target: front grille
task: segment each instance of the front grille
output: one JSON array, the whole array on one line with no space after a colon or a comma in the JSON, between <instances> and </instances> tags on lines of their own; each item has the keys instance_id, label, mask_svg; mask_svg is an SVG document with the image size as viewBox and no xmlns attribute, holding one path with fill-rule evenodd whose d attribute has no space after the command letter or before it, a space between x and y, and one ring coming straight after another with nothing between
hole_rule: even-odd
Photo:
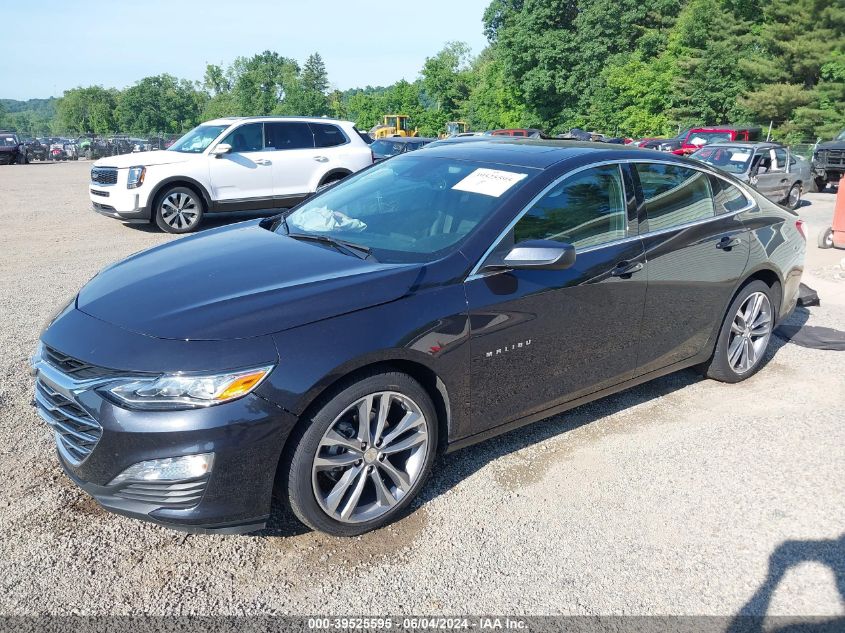
<instances>
[{"instance_id":1,"label":"front grille","mask_svg":"<svg viewBox=\"0 0 845 633\"><path fill-rule=\"evenodd\" d=\"M116 496L135 501L173 508L187 508L197 505L201 499L207 483L207 477L200 480L184 483L176 483L156 482L152 481L131 483L114 493Z\"/></svg>"},{"instance_id":2,"label":"front grille","mask_svg":"<svg viewBox=\"0 0 845 633\"><path fill-rule=\"evenodd\" d=\"M75 401L58 392L40 378L36 382L35 400L40 415L55 431L57 441L64 453L72 463L78 464L85 460L101 438L103 430L99 423Z\"/></svg>"},{"instance_id":3,"label":"front grille","mask_svg":"<svg viewBox=\"0 0 845 633\"><path fill-rule=\"evenodd\" d=\"M42 352L42 358L54 367L75 380L87 380L99 378L104 378L122 374L114 370L103 368L74 358L45 345Z\"/></svg>"},{"instance_id":4,"label":"front grille","mask_svg":"<svg viewBox=\"0 0 845 633\"><path fill-rule=\"evenodd\" d=\"M822 167L845 167L845 150L833 149L829 150L822 150L818 152L817 159L817 164Z\"/></svg>"},{"instance_id":5,"label":"front grille","mask_svg":"<svg viewBox=\"0 0 845 633\"><path fill-rule=\"evenodd\" d=\"M103 185L112 185L117 183L117 168L99 167L93 167L91 171L91 182Z\"/></svg>"},{"instance_id":6,"label":"front grille","mask_svg":"<svg viewBox=\"0 0 845 633\"><path fill-rule=\"evenodd\" d=\"M92 202L94 209L105 212L110 213L116 213L116 209L113 206L101 204L96 202Z\"/></svg>"},{"instance_id":7,"label":"front grille","mask_svg":"<svg viewBox=\"0 0 845 633\"><path fill-rule=\"evenodd\" d=\"M96 196L105 197L109 197L109 192L91 189L91 194Z\"/></svg>"}]
</instances>

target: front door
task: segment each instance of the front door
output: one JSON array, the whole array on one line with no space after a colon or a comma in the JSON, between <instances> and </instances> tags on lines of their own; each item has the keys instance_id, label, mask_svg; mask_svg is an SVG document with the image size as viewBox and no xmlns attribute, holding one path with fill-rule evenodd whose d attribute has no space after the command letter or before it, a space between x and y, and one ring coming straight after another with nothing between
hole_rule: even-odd
<instances>
[{"instance_id":1,"label":"front door","mask_svg":"<svg viewBox=\"0 0 845 633\"><path fill-rule=\"evenodd\" d=\"M640 224L647 262L648 286L643 317L639 358L639 373L646 373L692 357L704 349L717 325L721 323L728 302L747 263L749 251L748 232L735 212L746 206L744 194L726 181L683 166L653 163L637 163L634 170L640 184L638 198L644 207L645 221ZM715 202L712 190L717 187Z\"/></svg>"},{"instance_id":2,"label":"front door","mask_svg":"<svg viewBox=\"0 0 845 633\"><path fill-rule=\"evenodd\" d=\"M488 257L486 263L500 262L514 244L533 239L546 239L573 244L576 248L576 262L567 270L528 270L480 271L465 282L471 328L472 434L477 433L626 379L636 368L638 336L646 289L641 240L629 234L629 219L621 169L617 164L590 168L562 179L548 188L504 237Z\"/></svg>"},{"instance_id":3,"label":"front door","mask_svg":"<svg viewBox=\"0 0 845 633\"><path fill-rule=\"evenodd\" d=\"M217 156L209 156L209 171L213 200L233 208L272 208L273 188L272 154L264 150L263 123L249 123L236 128L222 140L220 144L227 144L232 147L229 153Z\"/></svg>"},{"instance_id":4,"label":"front door","mask_svg":"<svg viewBox=\"0 0 845 633\"><path fill-rule=\"evenodd\" d=\"M761 150L758 166L756 172L756 183L752 178L752 184L764 195L771 200L779 201L785 197L786 193L786 186L788 183L788 176L786 172L786 165L779 165L776 158L774 150L771 149Z\"/></svg>"}]
</instances>

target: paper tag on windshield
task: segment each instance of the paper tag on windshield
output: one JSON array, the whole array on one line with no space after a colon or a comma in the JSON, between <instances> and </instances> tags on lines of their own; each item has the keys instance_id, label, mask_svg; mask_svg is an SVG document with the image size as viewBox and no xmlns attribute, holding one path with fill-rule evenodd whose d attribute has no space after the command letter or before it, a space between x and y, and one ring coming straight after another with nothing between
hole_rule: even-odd
<instances>
[{"instance_id":1,"label":"paper tag on windshield","mask_svg":"<svg viewBox=\"0 0 845 633\"><path fill-rule=\"evenodd\" d=\"M481 194L494 197L499 197L515 184L526 177L528 174L483 168L478 168L466 177L453 186L452 189L462 191Z\"/></svg>"}]
</instances>

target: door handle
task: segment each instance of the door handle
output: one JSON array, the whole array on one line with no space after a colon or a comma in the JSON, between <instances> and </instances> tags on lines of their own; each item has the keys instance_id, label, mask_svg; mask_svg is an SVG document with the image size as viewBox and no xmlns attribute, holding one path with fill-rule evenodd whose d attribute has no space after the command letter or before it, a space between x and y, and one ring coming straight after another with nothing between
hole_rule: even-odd
<instances>
[{"instance_id":1,"label":"door handle","mask_svg":"<svg viewBox=\"0 0 845 633\"><path fill-rule=\"evenodd\" d=\"M259 165L264 165L264 166L272 164L270 160L266 159L262 159L260 158L255 160L255 163Z\"/></svg>"},{"instance_id":2,"label":"door handle","mask_svg":"<svg viewBox=\"0 0 845 633\"><path fill-rule=\"evenodd\" d=\"M619 277L625 279L630 278L632 274L643 269L643 264L640 262L632 262L624 261L618 263L610 272L610 276Z\"/></svg>"},{"instance_id":3,"label":"door handle","mask_svg":"<svg viewBox=\"0 0 845 633\"><path fill-rule=\"evenodd\" d=\"M728 236L723 236L720 241L716 243L716 248L725 250L729 250L741 244L742 241L741 238L732 238Z\"/></svg>"},{"instance_id":4,"label":"door handle","mask_svg":"<svg viewBox=\"0 0 845 633\"><path fill-rule=\"evenodd\" d=\"M329 159L327 157L323 156L315 156L312 158L316 161L321 162L328 162Z\"/></svg>"}]
</instances>

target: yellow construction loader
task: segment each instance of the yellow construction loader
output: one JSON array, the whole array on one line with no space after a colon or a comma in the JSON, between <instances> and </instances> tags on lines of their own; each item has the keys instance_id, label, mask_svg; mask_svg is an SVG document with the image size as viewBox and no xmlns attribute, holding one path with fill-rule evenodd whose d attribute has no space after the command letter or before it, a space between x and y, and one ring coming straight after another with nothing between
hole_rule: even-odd
<instances>
[{"instance_id":1,"label":"yellow construction loader","mask_svg":"<svg viewBox=\"0 0 845 633\"><path fill-rule=\"evenodd\" d=\"M416 137L420 135L416 129L412 130L410 128L408 115L396 114L391 114L383 116L383 122L375 126L369 131L369 135L374 139L378 139L395 136L406 137Z\"/></svg>"}]
</instances>

